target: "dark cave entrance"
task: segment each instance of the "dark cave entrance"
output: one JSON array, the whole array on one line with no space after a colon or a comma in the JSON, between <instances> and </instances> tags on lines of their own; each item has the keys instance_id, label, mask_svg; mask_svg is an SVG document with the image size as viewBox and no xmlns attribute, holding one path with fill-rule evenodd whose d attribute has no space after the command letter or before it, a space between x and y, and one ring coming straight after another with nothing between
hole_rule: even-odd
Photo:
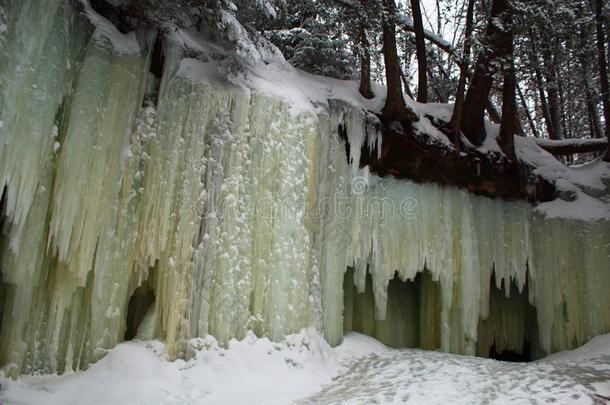
<instances>
[{"instance_id":1,"label":"dark cave entrance","mask_svg":"<svg viewBox=\"0 0 610 405\"><path fill-rule=\"evenodd\" d=\"M144 99L144 104L151 103L155 105L159 102L158 101L160 86L163 75L165 65L164 42L164 37L162 32L158 31L153 45L150 51L149 70L149 74L146 93L146 97Z\"/></svg>"},{"instance_id":2,"label":"dark cave entrance","mask_svg":"<svg viewBox=\"0 0 610 405\"><path fill-rule=\"evenodd\" d=\"M155 303L155 296L153 290L147 280L143 284L135 289L129 301L124 339L126 341L134 339L143 320L149 309Z\"/></svg>"},{"instance_id":3,"label":"dark cave entrance","mask_svg":"<svg viewBox=\"0 0 610 405\"><path fill-rule=\"evenodd\" d=\"M375 319L375 302L371 275L367 272L364 292L358 292L354 282L354 270L349 267L344 276L344 332L353 331L365 334L373 337L385 344L394 347L414 347L432 350L440 348L440 287L438 282L432 280L431 274L427 271L417 274L414 280L403 281L395 274L394 278L389 282L387 290L387 306L384 320Z\"/></svg>"},{"instance_id":4,"label":"dark cave entrance","mask_svg":"<svg viewBox=\"0 0 610 405\"><path fill-rule=\"evenodd\" d=\"M497 289L495 276L493 273L490 282L489 311L487 318L479 321L477 348L477 355L497 360L512 362L529 362L542 357L546 354L541 350L538 337L537 313L535 307L530 304L528 298L528 287L527 282L520 293L514 281L511 281L509 298L506 294L504 283Z\"/></svg>"},{"instance_id":5,"label":"dark cave entrance","mask_svg":"<svg viewBox=\"0 0 610 405\"><path fill-rule=\"evenodd\" d=\"M354 331L373 337L390 347L406 347L436 350L440 348L441 330L441 289L438 281L434 281L429 271L419 272L413 280L402 281L396 273L387 288L387 306L384 320L376 319L372 277L367 271L363 293L359 292L354 282L354 270L349 267L344 276L343 288L344 294L344 313L343 322L344 332ZM497 360L517 362L529 362L545 356L539 344L536 308L528 302L528 288L527 283L520 292L513 281L510 286L510 296L506 297L504 286L497 287L493 274L490 281L489 312L486 318L479 320L476 355Z\"/></svg>"},{"instance_id":6,"label":"dark cave entrance","mask_svg":"<svg viewBox=\"0 0 610 405\"><path fill-rule=\"evenodd\" d=\"M532 361L531 346L530 342L526 338L523 343L523 349L520 353L513 350L505 350L498 352L496 349L495 343L491 347L489 353L488 358L502 361L511 362L528 362Z\"/></svg>"},{"instance_id":7,"label":"dark cave entrance","mask_svg":"<svg viewBox=\"0 0 610 405\"><path fill-rule=\"evenodd\" d=\"M149 71L154 75L156 79L161 79L163 75L164 63L163 37L163 36L160 32L158 32L153 47L151 57Z\"/></svg>"},{"instance_id":8,"label":"dark cave entrance","mask_svg":"<svg viewBox=\"0 0 610 405\"><path fill-rule=\"evenodd\" d=\"M2 230L3 226L4 219L6 211L7 188L7 186L4 186L1 193L0 194L0 230Z\"/></svg>"}]
</instances>

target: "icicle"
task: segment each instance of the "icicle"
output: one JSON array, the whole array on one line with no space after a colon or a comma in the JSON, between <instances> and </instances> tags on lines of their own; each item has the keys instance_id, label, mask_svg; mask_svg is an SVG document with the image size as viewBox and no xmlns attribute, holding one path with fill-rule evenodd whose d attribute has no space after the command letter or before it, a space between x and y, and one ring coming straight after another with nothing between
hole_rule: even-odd
<instances>
[{"instance_id":1,"label":"icicle","mask_svg":"<svg viewBox=\"0 0 610 405\"><path fill-rule=\"evenodd\" d=\"M58 1L47 1L35 7L26 7L29 13L41 13L44 17L28 19L27 13L21 14L19 2L13 2L13 6L18 10L11 10L9 24L17 26L22 25L29 28L11 30L12 35L7 40L0 65L0 164L0 188L10 184L6 197L7 204L6 215L12 218L13 226L10 249L18 252L22 237L20 229L24 223L40 186L40 178L44 176L53 154L50 150L57 140L56 118L69 77L67 69L69 48L63 44L69 43L67 15L68 6L60 6ZM36 27L39 36L32 35L29 30L35 27L29 21L41 21Z\"/></svg>"},{"instance_id":2,"label":"icicle","mask_svg":"<svg viewBox=\"0 0 610 405\"><path fill-rule=\"evenodd\" d=\"M441 285L440 344L443 350L466 354L485 351L493 343L488 334L478 345L479 321L498 316L490 307L490 298L501 288L506 299L527 289L527 299L538 311L538 332L541 351L548 353L582 344L595 335L610 331L610 316L599 286L609 285L604 269L610 256L610 247L600 241L608 238L609 227L604 221L596 223L545 219L534 213L528 203L500 201L473 195L452 188L424 185L387 178L372 183L367 173L349 168L340 152L341 138L330 135L326 148L330 151L328 165L334 173L352 173L348 176L337 175L330 182L322 181L319 186L323 195L330 197L337 195L349 201L350 215L343 219L336 215L326 220L338 234L348 235L348 241L339 247L332 243L332 235L319 234L321 238L327 237L330 243L322 244L321 257L349 257L345 265L354 267L353 284L358 292L365 293L365 275L370 272L377 321L383 321L387 316L388 284L396 271L402 280L411 280L426 268ZM325 335L332 345L341 341L341 302L334 297L340 295L342 262L322 261L321 271L324 290ZM416 203L407 212L397 217L390 215L401 205L408 206L412 198ZM514 348L519 337L515 334L504 337L507 349ZM367 185L355 193L350 182L364 180ZM382 201L386 202L384 210L366 210ZM340 106L342 120L351 120L344 106ZM494 273L495 285L489 286ZM600 305L593 296L604 302Z\"/></svg>"}]
</instances>

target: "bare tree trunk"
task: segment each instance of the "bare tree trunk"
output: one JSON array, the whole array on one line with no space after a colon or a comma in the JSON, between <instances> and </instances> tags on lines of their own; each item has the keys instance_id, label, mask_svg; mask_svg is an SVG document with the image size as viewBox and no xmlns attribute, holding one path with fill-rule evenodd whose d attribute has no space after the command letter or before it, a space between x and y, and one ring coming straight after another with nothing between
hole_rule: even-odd
<instances>
[{"instance_id":1,"label":"bare tree trunk","mask_svg":"<svg viewBox=\"0 0 610 405\"><path fill-rule=\"evenodd\" d=\"M416 42L416 51L418 63L418 90L417 101L423 103L427 102L427 66L424 30L419 0L411 0L411 7L412 11Z\"/></svg>"},{"instance_id":2,"label":"bare tree trunk","mask_svg":"<svg viewBox=\"0 0 610 405\"><path fill-rule=\"evenodd\" d=\"M508 14L503 20L504 29L503 35L498 38L501 42L497 45L502 48L506 58L502 60L503 72L503 97L501 123L498 142L501 149L508 158L515 163L517 162L514 146L514 136L517 130L517 115L515 91L516 84L514 63L513 58L514 47L513 43L512 20L510 13L506 13Z\"/></svg>"},{"instance_id":3,"label":"bare tree trunk","mask_svg":"<svg viewBox=\"0 0 610 405\"><path fill-rule=\"evenodd\" d=\"M439 87L434 84L432 84L431 88L431 92L435 93L436 99L435 97L435 102L446 104L448 102L446 94L443 93ZM444 73L444 71L440 65L438 66L439 73ZM428 73L429 73L432 78L433 76L432 70L428 69Z\"/></svg>"},{"instance_id":4,"label":"bare tree trunk","mask_svg":"<svg viewBox=\"0 0 610 405\"><path fill-rule=\"evenodd\" d=\"M500 27L505 25L503 22L508 13L508 4L507 0L494 0L492 6L490 18L486 28L485 42L485 46L479 55L476 62L473 76L465 98L461 129L464 134L474 145L479 146L483 143L486 135L484 121L484 114L490 92L493 82L493 61L503 57L502 50L498 48L498 37L501 37L503 33ZM502 23L496 24L498 18Z\"/></svg>"},{"instance_id":5,"label":"bare tree trunk","mask_svg":"<svg viewBox=\"0 0 610 405\"><path fill-rule=\"evenodd\" d=\"M547 127L547 131L550 139L556 139L554 129L554 127L549 110L548 103L546 97L545 89L545 85L543 81L542 75L539 68L535 67L534 69L537 83L543 116Z\"/></svg>"},{"instance_id":6,"label":"bare tree trunk","mask_svg":"<svg viewBox=\"0 0 610 405\"><path fill-rule=\"evenodd\" d=\"M584 52L579 52L579 58L582 74L583 87L585 94L585 98L591 129L591 134L593 138L600 138L603 136L601 126L600 118L595 103L593 95L593 90L590 77L591 73L588 59ZM580 34L580 43L583 48L586 44L587 34L583 28Z\"/></svg>"},{"instance_id":7,"label":"bare tree trunk","mask_svg":"<svg viewBox=\"0 0 610 405\"><path fill-rule=\"evenodd\" d=\"M554 63L550 49L543 52L544 75L547 87L549 115L553 129L553 137L550 139L563 139L562 131L560 109L559 86L558 80L553 70L553 63Z\"/></svg>"},{"instance_id":8,"label":"bare tree trunk","mask_svg":"<svg viewBox=\"0 0 610 405\"><path fill-rule=\"evenodd\" d=\"M587 106L589 115L590 115L592 135L593 138L603 138L602 126L599 115L598 111L592 98L591 92L589 87L589 91L587 91Z\"/></svg>"},{"instance_id":9,"label":"bare tree trunk","mask_svg":"<svg viewBox=\"0 0 610 405\"><path fill-rule=\"evenodd\" d=\"M361 51L360 49L361 67L361 73L359 89L360 94L365 98L370 99L374 97L374 94L371 89L370 54L369 44L366 31L363 26L361 28L360 35Z\"/></svg>"},{"instance_id":10,"label":"bare tree trunk","mask_svg":"<svg viewBox=\"0 0 610 405\"><path fill-rule=\"evenodd\" d=\"M436 0L437 21L437 33L440 37L442 33L442 20L441 7L440 0Z\"/></svg>"},{"instance_id":11,"label":"bare tree trunk","mask_svg":"<svg viewBox=\"0 0 610 405\"><path fill-rule=\"evenodd\" d=\"M605 124L605 134L610 142L610 91L609 87L605 45L604 18L602 12L602 0L595 0L596 33L598 57L598 62L600 73L600 77ZM609 141L604 160L610 162L610 143Z\"/></svg>"},{"instance_id":12,"label":"bare tree trunk","mask_svg":"<svg viewBox=\"0 0 610 405\"><path fill-rule=\"evenodd\" d=\"M516 162L516 157L514 147L514 136L518 129L516 124L517 122L515 88L516 85L515 80L514 67L510 67L504 74L502 116L498 143L505 155L514 162Z\"/></svg>"},{"instance_id":13,"label":"bare tree trunk","mask_svg":"<svg viewBox=\"0 0 610 405\"><path fill-rule=\"evenodd\" d=\"M569 123L569 119L566 113L566 84L561 79L556 67L556 58L554 58L554 69L555 75L558 79L557 81L558 85L560 105L560 111L562 131L563 137L571 138L571 133ZM568 71L571 71L570 58L567 61L567 67Z\"/></svg>"},{"instance_id":14,"label":"bare tree trunk","mask_svg":"<svg viewBox=\"0 0 610 405\"><path fill-rule=\"evenodd\" d=\"M610 35L608 35L607 38L606 50L607 54L607 65L610 64ZM610 17L607 17L605 21L605 31L607 34L610 30Z\"/></svg>"},{"instance_id":15,"label":"bare tree trunk","mask_svg":"<svg viewBox=\"0 0 610 405\"><path fill-rule=\"evenodd\" d=\"M488 114L490 119L493 123L497 124L501 123L501 114L491 99L490 97L487 101L486 107L485 108Z\"/></svg>"},{"instance_id":16,"label":"bare tree trunk","mask_svg":"<svg viewBox=\"0 0 610 405\"><path fill-rule=\"evenodd\" d=\"M517 85L517 90L522 106L523 110L524 110L530 127L534 136L534 137L538 138L539 136L538 132L535 126L535 124L528 107L525 98L521 89L519 85Z\"/></svg>"},{"instance_id":17,"label":"bare tree trunk","mask_svg":"<svg viewBox=\"0 0 610 405\"><path fill-rule=\"evenodd\" d=\"M458 149L461 148L460 139L460 132L463 108L464 100L464 95L470 59L470 50L472 37L474 6L475 0L469 0L467 9L464 42L464 49L462 58L461 69L456 96L454 108L451 119L451 130L452 142Z\"/></svg>"},{"instance_id":18,"label":"bare tree trunk","mask_svg":"<svg viewBox=\"0 0 610 405\"><path fill-rule=\"evenodd\" d=\"M403 69L402 71L402 68L400 72L403 85L406 92L409 97L413 98L413 95L410 89L409 81L408 80L405 75Z\"/></svg>"},{"instance_id":19,"label":"bare tree trunk","mask_svg":"<svg viewBox=\"0 0 610 405\"><path fill-rule=\"evenodd\" d=\"M535 76L540 99L541 107L548 134L550 139L556 139L554 127L549 109L545 91L546 86L543 80L542 74L539 68L539 59L535 42L536 40L532 30L530 30L530 45L531 43L530 56L533 64L533 68Z\"/></svg>"},{"instance_id":20,"label":"bare tree trunk","mask_svg":"<svg viewBox=\"0 0 610 405\"><path fill-rule=\"evenodd\" d=\"M383 117L388 120L395 120L399 121L406 117L406 105L402 94L401 77L401 72L396 45L395 26L395 16L396 8L394 0L383 0L385 14L387 14L383 19L383 50L386 78L387 94L385 104L382 110Z\"/></svg>"}]
</instances>

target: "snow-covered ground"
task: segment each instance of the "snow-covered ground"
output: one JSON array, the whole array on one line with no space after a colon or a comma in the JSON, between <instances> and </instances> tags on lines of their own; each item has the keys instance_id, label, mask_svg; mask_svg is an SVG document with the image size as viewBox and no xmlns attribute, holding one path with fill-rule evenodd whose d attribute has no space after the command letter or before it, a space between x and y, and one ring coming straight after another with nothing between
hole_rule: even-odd
<instances>
[{"instance_id":1,"label":"snow-covered ground","mask_svg":"<svg viewBox=\"0 0 610 405\"><path fill-rule=\"evenodd\" d=\"M368 336L350 333L339 347L332 349L314 331L306 330L299 334L290 336L283 343L275 343L249 335L242 341L233 341L227 349L219 348L213 338L199 339L192 342L193 356L190 360L165 361L161 342L127 342L119 345L86 371L62 376L25 376L16 381L0 378L0 404L224 404L279 404L292 403L325 404L338 403L361 404L367 403L462 404L491 403L495 404L540 403L580 404L605 403L610 397L610 335L599 336L580 349L556 354L535 363L511 363L410 349L390 349Z\"/></svg>"}]
</instances>

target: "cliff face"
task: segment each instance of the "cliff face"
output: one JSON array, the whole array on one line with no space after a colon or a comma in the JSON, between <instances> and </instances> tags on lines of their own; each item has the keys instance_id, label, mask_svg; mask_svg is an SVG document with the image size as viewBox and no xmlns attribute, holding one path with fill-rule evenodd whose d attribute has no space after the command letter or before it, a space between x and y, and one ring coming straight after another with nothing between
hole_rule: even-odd
<instances>
[{"instance_id":1,"label":"cliff face","mask_svg":"<svg viewBox=\"0 0 610 405\"><path fill-rule=\"evenodd\" d=\"M0 363L11 373L52 373L87 367L125 338L162 338L171 357L184 356L187 339L212 334L222 345L232 338L243 338L248 330L276 340L314 324L331 344L337 344L352 321L343 324L344 306L350 294L365 293L367 272L370 276L369 306L349 306L351 319L362 317L361 327L394 345L419 345L458 353L487 355L495 340L514 350L527 337L544 353L572 347L610 329L608 222L547 219L525 202L508 202L472 195L460 189L387 178L380 179L359 168L361 150L381 152L382 137L365 116L353 83L329 82L282 67L269 66L239 82L219 61L224 56L202 39L180 31L157 40L149 27L124 35L88 6L56 0L11 2L4 14L6 29L0 33L0 171L2 198ZM502 326L519 321L524 301L490 303L492 270L497 287L514 294L527 287L527 300L537 311L535 338ZM403 326L403 332L368 328L391 313ZM413 280L426 268L425 279L404 290L388 289L390 279ZM403 312L400 297L405 294L418 297Z\"/></svg>"}]
</instances>

